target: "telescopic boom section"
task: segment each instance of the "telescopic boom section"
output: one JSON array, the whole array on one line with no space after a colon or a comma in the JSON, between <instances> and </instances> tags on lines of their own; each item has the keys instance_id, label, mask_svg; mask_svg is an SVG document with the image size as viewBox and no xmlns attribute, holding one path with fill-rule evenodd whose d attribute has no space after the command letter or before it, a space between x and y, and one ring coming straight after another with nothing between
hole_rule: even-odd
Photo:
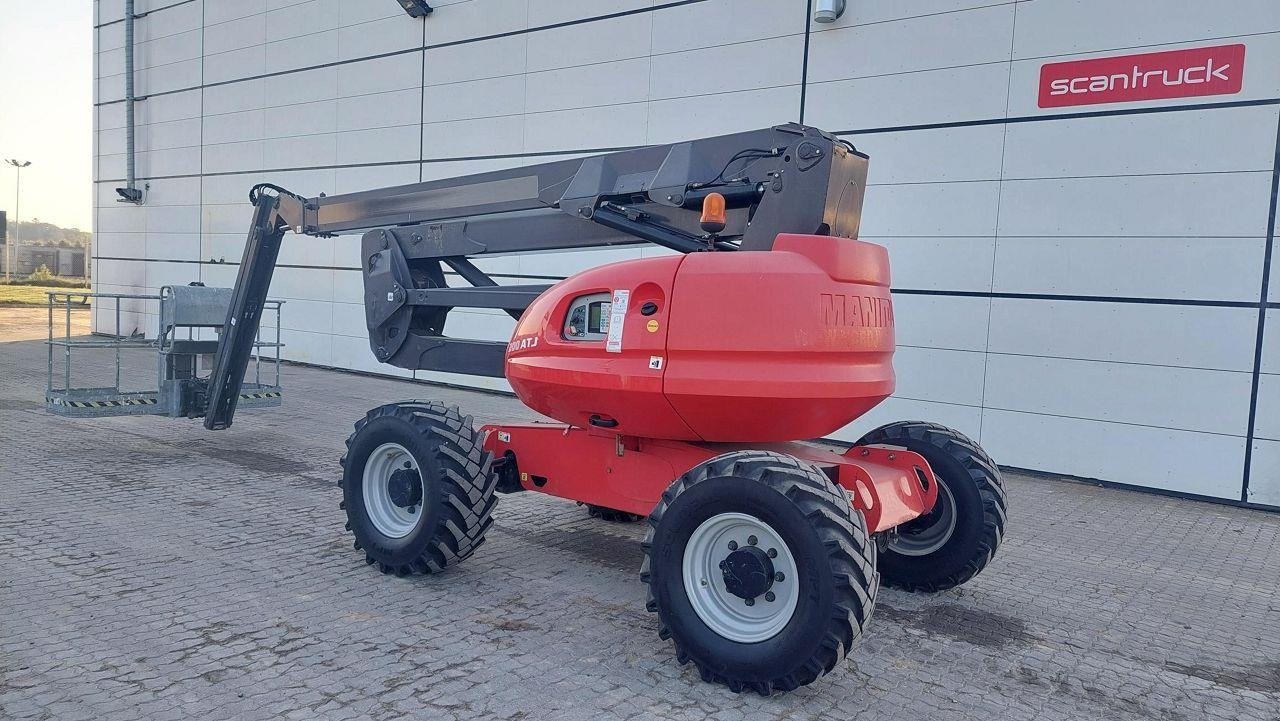
<instances>
[{"instance_id":1,"label":"telescopic boom section","mask_svg":"<svg viewBox=\"0 0 1280 721\"><path fill-rule=\"evenodd\" d=\"M399 367L501 377L505 343L445 337L442 330L449 310L458 307L501 309L516 318L548 285L500 285L468 260L480 256L651 243L683 253L707 251L768 251L779 233L857 237L867 170L866 158L845 142L812 127L789 125L665 145L659 145L473 175L339 195L304 198L276 186L257 185L249 195L255 211L209 386L204 426L215 430L230 425L284 231L319 236L363 232L361 257L370 345L379 361ZM704 200L712 192L724 197L724 229L710 234L700 226ZM458 275L470 287L448 287L446 275Z\"/></svg>"}]
</instances>

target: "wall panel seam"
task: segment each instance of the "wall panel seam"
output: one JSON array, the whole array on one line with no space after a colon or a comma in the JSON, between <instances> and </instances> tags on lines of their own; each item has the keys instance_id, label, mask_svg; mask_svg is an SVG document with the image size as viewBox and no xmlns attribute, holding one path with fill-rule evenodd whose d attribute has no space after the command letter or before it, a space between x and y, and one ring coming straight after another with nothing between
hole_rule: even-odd
<instances>
[{"instance_id":1,"label":"wall panel seam","mask_svg":"<svg viewBox=\"0 0 1280 721\"><path fill-rule=\"evenodd\" d=\"M1001 182L997 186L995 218L993 226L992 253L989 281L989 292L994 292L998 260L1000 233L1000 216L1004 185L1004 167L1006 156L1008 129L1008 122L1001 126L1001 147L999 177ZM990 369L991 327L995 303L993 298L988 298L987 319L985 330L982 382L979 405L985 409L985 397ZM1013 56L1016 44L1018 6L1014 4L1012 14L1006 84L1006 104L1003 115L1008 118L1012 91L1013 65ZM978 422L978 439L982 441L983 417L980 412Z\"/></svg>"},{"instance_id":2,"label":"wall panel seam","mask_svg":"<svg viewBox=\"0 0 1280 721\"><path fill-rule=\"evenodd\" d=\"M798 123L804 124L806 107L809 64L810 47L812 31L812 22L813 4L812 0L806 0L806 10L801 75Z\"/></svg>"},{"instance_id":3,"label":"wall panel seam","mask_svg":"<svg viewBox=\"0 0 1280 721\"><path fill-rule=\"evenodd\" d=\"M709 0L676 0L651 6L528 28L518 30L438 43L415 48L403 49L350 59L317 64L256 75L213 82L200 86L205 88L214 87L327 68L358 62L388 58L415 52L445 48L528 34L645 13L651 13L704 2ZM197 88L186 88L150 94L153 96L187 91ZM124 100L114 100L97 103L101 105L120 103Z\"/></svg>"},{"instance_id":4,"label":"wall panel seam","mask_svg":"<svg viewBox=\"0 0 1280 721\"><path fill-rule=\"evenodd\" d=\"M1021 2L1028 2L1032 0L1010 0L1006 2L1001 2L929 13L925 13L862 23L855 23L847 26L828 28L819 28L815 33L834 32L858 28L867 28L875 26L924 18L963 13L1017 4Z\"/></svg>"},{"instance_id":5,"label":"wall panel seam","mask_svg":"<svg viewBox=\"0 0 1280 721\"><path fill-rule=\"evenodd\" d=\"M1075 420L1096 423L1102 423L1164 431L1199 434L1204 435L1245 440L1246 436L1242 434L1178 427L1174 426L1138 423L1107 418L1069 415L1021 409L992 406L985 406L982 410L1022 414L1069 420Z\"/></svg>"},{"instance_id":6,"label":"wall panel seam","mask_svg":"<svg viewBox=\"0 0 1280 721\"><path fill-rule=\"evenodd\" d=\"M1196 111L1200 110L1280 104L1280 97L1268 99L1146 108L1039 116L1027 116L911 126L899 126L854 130L836 131L835 135L848 135L935 129L1022 122L1045 122L1083 118L1170 112ZM473 160L485 160L582 154L601 153L633 149L639 146L628 145L612 147L579 149L562 149L519 153L467 156L425 159L420 162L449 162ZM253 170L221 171L206 175L231 175L270 172L287 172L394 165L418 161L406 160L302 167ZM140 179L153 180L195 177L194 173L161 176L152 176ZM99 182L118 182L122 179L115 178ZM1227 171L1232 172L1255 172L1251 171Z\"/></svg>"},{"instance_id":7,"label":"wall panel seam","mask_svg":"<svg viewBox=\"0 0 1280 721\"><path fill-rule=\"evenodd\" d=\"M1270 271L1272 262L1278 198L1280 190L1280 113L1277 113L1277 127L1267 225L1267 231L1263 262L1252 379L1250 399L1247 414L1247 430L1243 464L1240 501L1247 502L1252 468L1252 449L1256 427L1259 387L1264 345L1264 339L1269 296Z\"/></svg>"},{"instance_id":8,"label":"wall panel seam","mask_svg":"<svg viewBox=\"0 0 1280 721\"><path fill-rule=\"evenodd\" d=\"M168 5L161 6L139 13L135 12L135 18L145 17L154 13L174 8L195 2L197 0L179 0ZM96 30L124 22L124 17L109 21L101 22L93 27Z\"/></svg>"}]
</instances>

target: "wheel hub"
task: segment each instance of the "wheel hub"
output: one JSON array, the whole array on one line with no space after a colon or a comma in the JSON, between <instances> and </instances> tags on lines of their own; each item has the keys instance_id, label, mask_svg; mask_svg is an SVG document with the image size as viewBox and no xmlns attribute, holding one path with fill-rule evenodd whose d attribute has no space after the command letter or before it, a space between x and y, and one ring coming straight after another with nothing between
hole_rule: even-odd
<instances>
[{"instance_id":1,"label":"wheel hub","mask_svg":"<svg viewBox=\"0 0 1280 721\"><path fill-rule=\"evenodd\" d=\"M413 530L422 516L422 504L425 480L412 454L403 446L392 441L377 447L366 459L362 481L362 492L364 509L370 522L378 532L390 538L403 538Z\"/></svg>"},{"instance_id":2,"label":"wheel hub","mask_svg":"<svg viewBox=\"0 0 1280 721\"><path fill-rule=\"evenodd\" d=\"M726 590L733 595L743 599L753 599L765 593L773 586L775 570L772 561L764 550L756 546L745 546L733 551L720 564Z\"/></svg>"},{"instance_id":3,"label":"wheel hub","mask_svg":"<svg viewBox=\"0 0 1280 721\"><path fill-rule=\"evenodd\" d=\"M888 549L902 555L911 556L924 556L938 551L949 541L956 528L957 518L955 500L944 479L938 475L937 480L938 495L934 507L927 513L900 526L897 533L887 544Z\"/></svg>"},{"instance_id":4,"label":"wheel hub","mask_svg":"<svg viewBox=\"0 0 1280 721\"><path fill-rule=\"evenodd\" d=\"M723 638L742 643L755 643L775 636L791 621L800 597L797 562L788 545L779 533L760 518L740 512L724 512L705 519L691 534L685 546L681 567L686 595L697 616L709 629Z\"/></svg>"},{"instance_id":5,"label":"wheel hub","mask_svg":"<svg viewBox=\"0 0 1280 721\"><path fill-rule=\"evenodd\" d=\"M388 494L393 504L400 508L410 509L416 506L421 502L422 490L419 474L411 468L402 468L393 472L388 480Z\"/></svg>"}]
</instances>

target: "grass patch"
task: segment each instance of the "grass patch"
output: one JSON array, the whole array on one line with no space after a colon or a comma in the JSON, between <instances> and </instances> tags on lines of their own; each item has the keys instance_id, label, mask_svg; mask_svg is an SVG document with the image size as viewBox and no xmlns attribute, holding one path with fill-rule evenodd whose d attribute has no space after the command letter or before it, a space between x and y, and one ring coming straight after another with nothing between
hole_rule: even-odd
<instances>
[{"instance_id":1,"label":"grass patch","mask_svg":"<svg viewBox=\"0 0 1280 721\"><path fill-rule=\"evenodd\" d=\"M68 287L57 287L0 283L0 306L48 306L47 292L74 292L74 286ZM78 298L72 295L72 307L88 307L88 299ZM66 300L60 300L57 305L62 306Z\"/></svg>"},{"instance_id":2,"label":"grass patch","mask_svg":"<svg viewBox=\"0 0 1280 721\"><path fill-rule=\"evenodd\" d=\"M80 289L86 286L84 278L64 278L56 277L42 278L29 277L20 279L8 280L0 279L0 286L10 285L19 286L34 286L43 287L51 289L72 288Z\"/></svg>"}]
</instances>

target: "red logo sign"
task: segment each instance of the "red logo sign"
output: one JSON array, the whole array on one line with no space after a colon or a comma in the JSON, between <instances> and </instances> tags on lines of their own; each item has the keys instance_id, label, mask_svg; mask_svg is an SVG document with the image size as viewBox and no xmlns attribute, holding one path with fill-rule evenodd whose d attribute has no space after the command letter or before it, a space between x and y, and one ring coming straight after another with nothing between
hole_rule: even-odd
<instances>
[{"instance_id":1,"label":"red logo sign","mask_svg":"<svg viewBox=\"0 0 1280 721\"><path fill-rule=\"evenodd\" d=\"M1228 45L1045 64L1041 68L1038 105L1043 108L1239 93L1242 86L1245 44Z\"/></svg>"}]
</instances>

